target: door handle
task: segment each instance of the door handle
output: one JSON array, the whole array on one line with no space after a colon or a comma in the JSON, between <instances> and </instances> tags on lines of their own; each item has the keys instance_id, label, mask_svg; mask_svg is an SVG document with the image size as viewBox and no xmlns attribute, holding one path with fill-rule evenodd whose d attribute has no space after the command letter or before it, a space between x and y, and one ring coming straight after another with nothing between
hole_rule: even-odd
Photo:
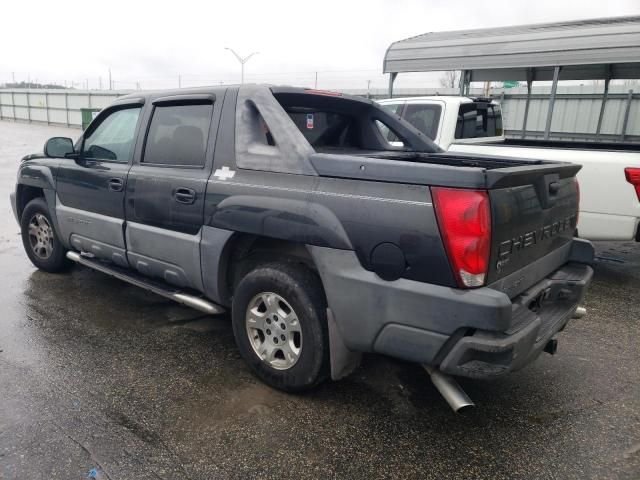
<instances>
[{"instance_id":1,"label":"door handle","mask_svg":"<svg viewBox=\"0 0 640 480\"><path fill-rule=\"evenodd\" d=\"M192 189L183 187L180 187L175 190L174 196L175 200L179 203L186 204L193 204L195 200L196 196L196 192Z\"/></svg>"},{"instance_id":2,"label":"door handle","mask_svg":"<svg viewBox=\"0 0 640 480\"><path fill-rule=\"evenodd\" d=\"M117 192L121 192L123 189L124 183L122 179L118 178L112 178L108 180L108 187L110 191Z\"/></svg>"}]
</instances>

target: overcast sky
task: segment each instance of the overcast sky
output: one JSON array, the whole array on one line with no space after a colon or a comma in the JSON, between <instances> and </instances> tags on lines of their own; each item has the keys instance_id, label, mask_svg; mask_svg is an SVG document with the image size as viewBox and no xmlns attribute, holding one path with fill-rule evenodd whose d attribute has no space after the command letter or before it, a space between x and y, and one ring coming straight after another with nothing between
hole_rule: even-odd
<instances>
[{"instance_id":1,"label":"overcast sky","mask_svg":"<svg viewBox=\"0 0 640 480\"><path fill-rule=\"evenodd\" d=\"M240 79L240 64L224 47L231 47L243 56L255 51L260 52L246 64L245 81L313 85L318 71L318 88L366 88L369 79L372 87L386 87L386 77L381 74L384 52L392 41L427 32L625 15L640 15L640 0L506 0L489 2L464 0L270 1L227 0L223 1L157 1L114 0L3 2L0 35L0 83L11 81L13 71L17 81L30 79L42 82L89 82L90 88L97 88L100 77L105 88L110 67L116 88L134 88L139 81L142 88L176 87L181 74L183 85L237 83ZM438 76L399 75L396 86L434 86Z\"/></svg>"}]
</instances>

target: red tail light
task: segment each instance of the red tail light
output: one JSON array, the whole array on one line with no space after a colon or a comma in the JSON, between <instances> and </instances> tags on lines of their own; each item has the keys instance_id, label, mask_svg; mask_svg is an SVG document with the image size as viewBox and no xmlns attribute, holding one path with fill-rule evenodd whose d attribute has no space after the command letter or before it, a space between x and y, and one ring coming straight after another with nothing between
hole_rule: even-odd
<instances>
[{"instance_id":1,"label":"red tail light","mask_svg":"<svg viewBox=\"0 0 640 480\"><path fill-rule=\"evenodd\" d=\"M433 187L432 192L438 222L448 256L460 287L480 287L485 283L489 262L491 234L491 218L489 200L487 192L470 190Z\"/></svg>"},{"instance_id":2,"label":"red tail light","mask_svg":"<svg viewBox=\"0 0 640 480\"><path fill-rule=\"evenodd\" d=\"M625 168L625 172L626 180L634 186L637 196L640 201L640 168Z\"/></svg>"}]
</instances>

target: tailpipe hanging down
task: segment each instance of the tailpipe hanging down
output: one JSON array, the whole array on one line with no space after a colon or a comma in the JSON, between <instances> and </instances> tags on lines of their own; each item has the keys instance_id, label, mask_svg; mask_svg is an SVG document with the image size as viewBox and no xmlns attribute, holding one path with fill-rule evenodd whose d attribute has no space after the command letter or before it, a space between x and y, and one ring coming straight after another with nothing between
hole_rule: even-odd
<instances>
[{"instance_id":1,"label":"tailpipe hanging down","mask_svg":"<svg viewBox=\"0 0 640 480\"><path fill-rule=\"evenodd\" d=\"M467 408L476 406L473 402L452 377L443 373L436 368L428 365L422 365L425 370L429 373L432 382L437 389L455 413Z\"/></svg>"}]
</instances>

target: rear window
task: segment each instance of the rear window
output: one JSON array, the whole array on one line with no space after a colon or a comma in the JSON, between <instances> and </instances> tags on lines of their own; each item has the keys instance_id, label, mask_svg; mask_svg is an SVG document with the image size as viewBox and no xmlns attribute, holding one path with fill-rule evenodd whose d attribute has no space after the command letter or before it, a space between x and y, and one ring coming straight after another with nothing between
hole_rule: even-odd
<instances>
[{"instance_id":1,"label":"rear window","mask_svg":"<svg viewBox=\"0 0 640 480\"><path fill-rule=\"evenodd\" d=\"M410 124L433 140L436 138L442 109L440 105L412 104L408 104L404 113L403 118L410 123Z\"/></svg>"},{"instance_id":2,"label":"rear window","mask_svg":"<svg viewBox=\"0 0 640 480\"><path fill-rule=\"evenodd\" d=\"M195 167L203 166L205 162L205 154L213 104L187 104L185 105L155 106L146 142L143 163Z\"/></svg>"},{"instance_id":3,"label":"rear window","mask_svg":"<svg viewBox=\"0 0 640 480\"><path fill-rule=\"evenodd\" d=\"M484 103L471 103L460 105L457 121L455 135L455 139L490 137L501 136L503 133L501 109L499 105L495 105Z\"/></svg>"},{"instance_id":4,"label":"rear window","mask_svg":"<svg viewBox=\"0 0 640 480\"><path fill-rule=\"evenodd\" d=\"M311 110L307 111L289 111L288 114L298 128L310 144L315 148L329 147L342 148L359 148L359 137L356 130L354 117L347 115L326 111Z\"/></svg>"},{"instance_id":5,"label":"rear window","mask_svg":"<svg viewBox=\"0 0 640 480\"><path fill-rule=\"evenodd\" d=\"M353 98L344 97L340 94L318 94L302 92L285 92L275 92L274 96L288 115L297 129L316 152L345 153L360 151L388 151L401 150L406 142L398 137L398 132L403 133L402 124L397 124L397 119L389 113L388 107L382 108L377 103ZM275 134L276 144L278 139Z\"/></svg>"}]
</instances>

